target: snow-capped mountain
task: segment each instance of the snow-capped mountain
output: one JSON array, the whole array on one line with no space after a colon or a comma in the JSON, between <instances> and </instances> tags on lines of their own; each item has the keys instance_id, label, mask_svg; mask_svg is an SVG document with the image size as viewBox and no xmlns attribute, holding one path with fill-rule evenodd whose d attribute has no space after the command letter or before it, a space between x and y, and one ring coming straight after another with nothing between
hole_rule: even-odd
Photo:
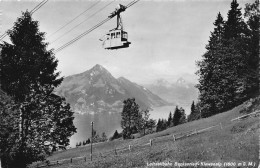
<instances>
[{"instance_id":1,"label":"snow-capped mountain","mask_svg":"<svg viewBox=\"0 0 260 168\"><path fill-rule=\"evenodd\" d=\"M97 64L92 68L82 73L66 77L60 86L56 91L57 94L65 97L67 102L69 103L74 111L82 114L83 113L114 112L121 112L123 105L123 101L128 98L135 98L137 103L139 104L141 108L152 108L152 107L168 105L166 101L155 95L147 89L122 77L117 79L112 76L105 68Z\"/></svg>"},{"instance_id":2,"label":"snow-capped mountain","mask_svg":"<svg viewBox=\"0 0 260 168\"><path fill-rule=\"evenodd\" d=\"M176 104L181 106L185 106L189 107L194 99L194 101L196 101L198 96L198 91L195 87L195 84L193 83L187 82L184 78L180 77L176 82L171 83L164 79L159 79L154 82L150 85L145 86L155 94L159 96L168 102L176 103Z\"/></svg>"}]
</instances>

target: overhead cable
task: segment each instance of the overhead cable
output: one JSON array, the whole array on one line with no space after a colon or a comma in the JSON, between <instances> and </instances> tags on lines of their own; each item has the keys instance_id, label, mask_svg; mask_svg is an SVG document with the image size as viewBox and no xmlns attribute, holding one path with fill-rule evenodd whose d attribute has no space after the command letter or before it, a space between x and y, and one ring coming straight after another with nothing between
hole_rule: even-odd
<instances>
[{"instance_id":1,"label":"overhead cable","mask_svg":"<svg viewBox=\"0 0 260 168\"><path fill-rule=\"evenodd\" d=\"M44 1L40 1L42 2L38 4L35 8L30 11L30 13L31 15L39 9L45 4L49 1L47 0L42 0Z\"/></svg>"},{"instance_id":2,"label":"overhead cable","mask_svg":"<svg viewBox=\"0 0 260 168\"><path fill-rule=\"evenodd\" d=\"M42 1L31 10L30 13L31 15L39 9L45 4L49 1L48 0L44 0ZM5 33L0 36L0 40L3 41L3 40L7 35L7 31L10 30L14 30L12 28L10 29L8 29Z\"/></svg>"},{"instance_id":3,"label":"overhead cable","mask_svg":"<svg viewBox=\"0 0 260 168\"><path fill-rule=\"evenodd\" d=\"M55 42L66 35L73 30L88 20L94 16L98 13L105 9L106 7L112 4L115 0L111 2L106 5L90 16L83 21L78 24L69 30L64 33L53 41L52 40L51 44Z\"/></svg>"},{"instance_id":4,"label":"overhead cable","mask_svg":"<svg viewBox=\"0 0 260 168\"><path fill-rule=\"evenodd\" d=\"M75 38L66 43L55 50L54 49L54 53L60 52L62 50L66 48L74 43L83 37L91 32L105 23L111 19L112 19L112 17L108 17L108 18L102 21L93 27L84 32ZM125 7L127 8L131 7L133 5L139 1L140 0L135 1L135 0L131 2Z\"/></svg>"},{"instance_id":5,"label":"overhead cable","mask_svg":"<svg viewBox=\"0 0 260 168\"><path fill-rule=\"evenodd\" d=\"M57 32L61 30L71 23L79 17L91 9L99 3L100 3L101 0L98 1L94 4L78 15L70 21L64 25L60 28L50 35L48 36L50 37L57 33Z\"/></svg>"}]
</instances>

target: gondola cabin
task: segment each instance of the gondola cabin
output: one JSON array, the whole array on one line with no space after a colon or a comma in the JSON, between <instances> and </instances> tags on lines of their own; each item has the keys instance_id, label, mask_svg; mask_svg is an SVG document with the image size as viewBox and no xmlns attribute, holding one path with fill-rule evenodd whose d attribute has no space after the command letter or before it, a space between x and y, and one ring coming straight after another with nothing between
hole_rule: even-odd
<instances>
[{"instance_id":1,"label":"gondola cabin","mask_svg":"<svg viewBox=\"0 0 260 168\"><path fill-rule=\"evenodd\" d=\"M117 30L110 30L109 33L106 34L103 44L103 47L106 49L115 49L126 48L130 46L128 45L132 43L128 41L128 36L127 32L124 31L120 29L115 29Z\"/></svg>"}]
</instances>

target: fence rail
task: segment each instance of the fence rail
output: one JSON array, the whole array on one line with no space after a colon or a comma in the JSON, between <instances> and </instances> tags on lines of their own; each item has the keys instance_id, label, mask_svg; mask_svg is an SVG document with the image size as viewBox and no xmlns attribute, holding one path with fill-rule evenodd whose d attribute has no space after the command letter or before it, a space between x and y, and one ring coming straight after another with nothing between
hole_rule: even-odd
<instances>
[{"instance_id":1,"label":"fence rail","mask_svg":"<svg viewBox=\"0 0 260 168\"><path fill-rule=\"evenodd\" d=\"M209 130L216 127L220 127L220 129L223 129L223 127L222 123L218 123L220 124L215 125L205 128L198 130L196 129L185 132L182 132L174 134L169 134L166 136L162 136L151 139L150 140L149 142L141 145L130 145L125 147L117 148L100 153L96 153L92 154L92 158L93 156L97 156L95 158L106 156L110 156L108 155L111 154L118 155L118 154L126 151L131 152L135 149L137 148L140 149L140 147L150 146L151 147L156 143L160 142L160 140L163 140L167 138L171 137L173 141L194 135L196 135ZM81 157L77 157L52 161L47 160L47 161L33 165L33 167L37 167L38 168L64 164L72 163L76 161L82 161L80 160L87 162L87 161L91 161L90 157L84 156L79 156ZM244 119L250 116L254 115L256 116L260 114L260 110L244 115L230 120L233 121Z\"/></svg>"},{"instance_id":2,"label":"fence rail","mask_svg":"<svg viewBox=\"0 0 260 168\"><path fill-rule=\"evenodd\" d=\"M255 116L259 114L260 112L260 110L253 112L239 117L233 119L230 121L234 121L244 119L250 116L255 115Z\"/></svg>"},{"instance_id":3,"label":"fence rail","mask_svg":"<svg viewBox=\"0 0 260 168\"><path fill-rule=\"evenodd\" d=\"M167 137L172 137L172 139L173 141L194 135L196 135L211 129L216 127L220 127L220 129L222 129L222 125L220 122L220 124L205 128L198 130L196 129L185 132L178 133L174 134L169 134L169 136L157 137L149 140L149 142L141 145L129 145L128 147L116 148L100 153L96 153L92 154L92 157L96 155L95 159L96 158L104 156L108 156L110 154L118 155L120 153L126 151L132 152L134 149L142 147L148 146L152 147L154 143L158 142L160 142L155 140L165 139ZM44 162L36 164L36 167L38 168L51 166L56 165L67 164L72 163L76 161L84 161L86 162L91 160L90 157L84 156L79 156L81 157L76 157L72 158L64 159L53 161L48 161L48 160Z\"/></svg>"}]
</instances>

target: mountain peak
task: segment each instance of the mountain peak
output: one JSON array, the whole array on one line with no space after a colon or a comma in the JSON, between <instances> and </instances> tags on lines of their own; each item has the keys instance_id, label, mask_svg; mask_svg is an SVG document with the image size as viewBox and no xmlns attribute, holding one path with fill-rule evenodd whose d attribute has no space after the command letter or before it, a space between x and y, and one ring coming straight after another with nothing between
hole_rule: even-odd
<instances>
[{"instance_id":1,"label":"mountain peak","mask_svg":"<svg viewBox=\"0 0 260 168\"><path fill-rule=\"evenodd\" d=\"M97 64L92 68L90 69L95 70L100 70L101 71L105 69L104 67L98 64Z\"/></svg>"}]
</instances>

